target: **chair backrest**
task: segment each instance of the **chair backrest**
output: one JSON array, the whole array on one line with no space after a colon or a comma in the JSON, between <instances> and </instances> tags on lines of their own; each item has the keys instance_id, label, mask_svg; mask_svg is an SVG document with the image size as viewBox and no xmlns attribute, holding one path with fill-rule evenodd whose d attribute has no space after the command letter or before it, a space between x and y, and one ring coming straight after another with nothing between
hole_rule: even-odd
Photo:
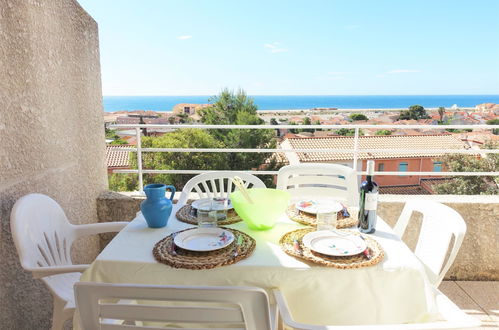
<instances>
[{"instance_id":1,"label":"chair backrest","mask_svg":"<svg viewBox=\"0 0 499 330\"><path fill-rule=\"evenodd\" d=\"M298 165L288 165L281 168L278 173L277 184L277 189L286 190L290 193L292 197L333 197L338 200L346 202L349 206L358 206L359 197L358 190L358 182L356 172L351 168L343 165L335 164L300 164Z\"/></svg>"},{"instance_id":2,"label":"chair backrest","mask_svg":"<svg viewBox=\"0 0 499 330\"><path fill-rule=\"evenodd\" d=\"M432 283L438 286L455 259L464 238L466 231L466 224L460 214L453 209L447 206L437 202L417 199L414 199L407 202L394 228L395 233L402 238L413 212L417 212L422 214L422 224L417 244L414 252L419 259L425 264L429 279ZM454 238L454 241L447 259L446 258L452 238Z\"/></svg>"},{"instance_id":3,"label":"chair backrest","mask_svg":"<svg viewBox=\"0 0 499 330\"><path fill-rule=\"evenodd\" d=\"M225 328L229 326L257 330L271 329L271 320L268 296L263 289L251 287L213 287L169 286L130 284L87 283L79 281L75 286L76 305L79 311L81 324L84 330L103 329L111 329L115 330L141 328L135 321L150 322L159 322L177 326L182 324L199 329L207 327ZM141 300L147 300L143 305L132 303ZM127 325L120 324L122 320L126 321ZM147 329L161 329L153 327Z\"/></svg>"},{"instance_id":4,"label":"chair backrest","mask_svg":"<svg viewBox=\"0 0 499 330\"><path fill-rule=\"evenodd\" d=\"M70 249L75 237L73 226L68 221L64 212L57 202L45 195L41 194L29 194L21 198L17 201L12 209L10 223L14 242L19 255L22 267L27 270L32 271L38 267L45 267L65 265L71 265Z\"/></svg>"},{"instance_id":5,"label":"chair backrest","mask_svg":"<svg viewBox=\"0 0 499 330\"><path fill-rule=\"evenodd\" d=\"M265 184L256 176L243 172L221 171L209 172L198 175L189 180L184 187L178 202L179 206L185 204L189 198L190 193L194 191L198 194L198 198L206 198L223 197L227 198L229 194L235 190L235 187L230 179L236 176L240 177L245 183L246 188L266 188Z\"/></svg>"}]
</instances>

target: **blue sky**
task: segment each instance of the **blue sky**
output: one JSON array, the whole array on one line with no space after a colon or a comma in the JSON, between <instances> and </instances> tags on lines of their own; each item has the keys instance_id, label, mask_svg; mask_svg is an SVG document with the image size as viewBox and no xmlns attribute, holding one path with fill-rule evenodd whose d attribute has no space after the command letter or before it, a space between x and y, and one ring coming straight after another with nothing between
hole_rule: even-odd
<instances>
[{"instance_id":1,"label":"blue sky","mask_svg":"<svg viewBox=\"0 0 499 330\"><path fill-rule=\"evenodd\" d=\"M103 95L212 95L224 88L242 88L252 95L354 95L441 94L499 94L499 0L452 0L334 1L254 0L248 1L204 0L77 0L99 24Z\"/></svg>"}]
</instances>

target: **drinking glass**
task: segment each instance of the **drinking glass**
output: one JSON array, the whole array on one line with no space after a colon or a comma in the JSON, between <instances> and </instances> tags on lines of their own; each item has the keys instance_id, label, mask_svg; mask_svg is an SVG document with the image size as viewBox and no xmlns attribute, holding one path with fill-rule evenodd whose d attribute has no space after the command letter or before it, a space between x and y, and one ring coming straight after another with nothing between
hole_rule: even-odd
<instances>
[{"instance_id":1,"label":"drinking glass","mask_svg":"<svg viewBox=\"0 0 499 330\"><path fill-rule=\"evenodd\" d=\"M316 219L317 217L317 230L332 230L336 229L337 225L337 217L338 213L344 208L340 203L334 202L333 203L322 205L317 208Z\"/></svg>"},{"instance_id":2,"label":"drinking glass","mask_svg":"<svg viewBox=\"0 0 499 330\"><path fill-rule=\"evenodd\" d=\"M198 205L197 213L197 217L198 227L217 227L217 212L213 207L213 201L211 200L207 200L202 202Z\"/></svg>"},{"instance_id":3,"label":"drinking glass","mask_svg":"<svg viewBox=\"0 0 499 330\"><path fill-rule=\"evenodd\" d=\"M332 208L328 207L321 207L317 209L317 215L316 213L317 221L317 230L327 230L336 229L337 219L337 213L333 212Z\"/></svg>"},{"instance_id":4,"label":"drinking glass","mask_svg":"<svg viewBox=\"0 0 499 330\"><path fill-rule=\"evenodd\" d=\"M221 197L219 198L213 198L212 203L212 209L216 212L216 216L217 220L225 220L227 217L228 199L226 198Z\"/></svg>"}]
</instances>

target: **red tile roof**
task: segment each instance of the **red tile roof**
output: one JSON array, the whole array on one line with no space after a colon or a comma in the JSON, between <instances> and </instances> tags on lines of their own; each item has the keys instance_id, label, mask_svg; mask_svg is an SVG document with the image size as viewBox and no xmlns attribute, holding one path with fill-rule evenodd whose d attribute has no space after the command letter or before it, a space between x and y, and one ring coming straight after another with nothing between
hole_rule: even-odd
<instances>
[{"instance_id":1,"label":"red tile roof","mask_svg":"<svg viewBox=\"0 0 499 330\"><path fill-rule=\"evenodd\" d=\"M467 145L451 134L439 134L437 135L415 135L401 136L397 135L385 136L363 136L359 137L359 149L368 149L374 151L364 152L359 152L358 159L380 159L422 157L438 157L444 154L430 150L435 149L466 149ZM333 137L291 138L286 138L281 144L281 148L304 149L353 149L354 145L354 137L348 136L331 136ZM349 160L353 159L353 152L331 153L319 152L297 152L300 162L324 162L340 160ZM375 151L377 149L398 149L406 152L394 153ZM423 150L423 152L414 152L409 150Z\"/></svg>"},{"instance_id":2,"label":"red tile roof","mask_svg":"<svg viewBox=\"0 0 499 330\"><path fill-rule=\"evenodd\" d=\"M413 195L427 195L431 194L431 193L419 185L407 185L403 186L381 186L379 189L381 194L392 194Z\"/></svg>"},{"instance_id":3,"label":"red tile roof","mask_svg":"<svg viewBox=\"0 0 499 330\"><path fill-rule=\"evenodd\" d=\"M106 152L106 160L108 168L130 168L129 156L132 151L122 150L125 148L130 148L130 146L118 146L108 145Z\"/></svg>"}]
</instances>

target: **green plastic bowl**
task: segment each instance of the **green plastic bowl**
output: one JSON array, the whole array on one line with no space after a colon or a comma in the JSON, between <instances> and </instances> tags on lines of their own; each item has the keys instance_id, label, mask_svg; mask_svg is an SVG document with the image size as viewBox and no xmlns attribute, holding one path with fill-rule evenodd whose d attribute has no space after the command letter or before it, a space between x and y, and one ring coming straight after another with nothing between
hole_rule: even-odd
<instances>
[{"instance_id":1,"label":"green plastic bowl","mask_svg":"<svg viewBox=\"0 0 499 330\"><path fill-rule=\"evenodd\" d=\"M244 220L250 229L259 230L266 230L272 228L275 224L279 217L283 214L287 207L290 199L290 195L288 192L281 190L265 188L255 188L247 190L254 203L252 204L248 203L244 196L240 191L236 191L230 194L230 198L233 206L238 215Z\"/></svg>"}]
</instances>

